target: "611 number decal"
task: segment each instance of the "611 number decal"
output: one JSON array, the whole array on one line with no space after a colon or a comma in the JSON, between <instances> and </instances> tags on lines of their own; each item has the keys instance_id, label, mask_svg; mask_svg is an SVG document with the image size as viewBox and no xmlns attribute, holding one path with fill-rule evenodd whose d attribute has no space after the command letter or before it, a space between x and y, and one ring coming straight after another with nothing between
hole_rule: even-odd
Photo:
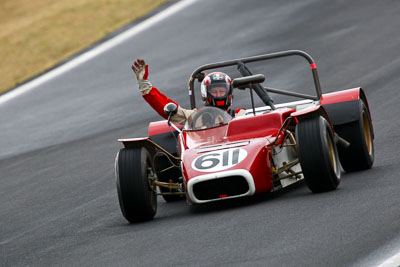
<instances>
[{"instance_id":1,"label":"611 number decal","mask_svg":"<svg viewBox=\"0 0 400 267\"><path fill-rule=\"evenodd\" d=\"M224 170L232 167L236 165L245 159L247 155L247 151L243 149L239 148L231 149L210 152L202 155L196 158L192 163L192 168L198 171L206 172L210 172Z\"/></svg>"}]
</instances>

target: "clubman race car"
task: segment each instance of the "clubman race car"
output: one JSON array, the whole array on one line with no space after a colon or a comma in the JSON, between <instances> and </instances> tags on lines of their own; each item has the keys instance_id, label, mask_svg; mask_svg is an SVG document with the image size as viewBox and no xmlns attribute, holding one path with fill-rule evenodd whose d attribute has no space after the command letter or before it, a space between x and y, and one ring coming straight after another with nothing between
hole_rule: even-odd
<instances>
[{"instance_id":1,"label":"clubman race car","mask_svg":"<svg viewBox=\"0 0 400 267\"><path fill-rule=\"evenodd\" d=\"M341 167L347 172L363 170L371 168L374 160L374 135L370 112L366 96L362 88L355 88L326 94L322 93L315 62L307 53L297 50L292 50L214 63L201 66L192 73L189 82L189 93L192 109L196 108L194 86L196 80L201 81L205 70L236 66L242 76L231 81L234 88L249 90L252 107L245 116L232 118L227 112L215 107L204 107L195 112L190 123L184 125L175 125L168 120L153 122L149 124L149 137L140 138L118 139L124 146L117 155L115 162L116 183L121 211L126 219L131 223L153 219L157 209L157 195L161 195L165 201L173 201L185 198L189 204L198 204L235 198L251 196L259 193L276 191L304 179L307 186L314 193L329 191L337 188L341 179ZM262 74L253 75L246 63L269 60L289 56L300 56L307 60L311 68L316 94L311 95L264 87L260 84L266 79ZM303 100L275 105L268 93L282 94L303 99ZM255 108L254 103L253 92L257 94L266 106ZM165 109L169 119L176 111L176 105L170 104Z\"/></svg>"}]
</instances>

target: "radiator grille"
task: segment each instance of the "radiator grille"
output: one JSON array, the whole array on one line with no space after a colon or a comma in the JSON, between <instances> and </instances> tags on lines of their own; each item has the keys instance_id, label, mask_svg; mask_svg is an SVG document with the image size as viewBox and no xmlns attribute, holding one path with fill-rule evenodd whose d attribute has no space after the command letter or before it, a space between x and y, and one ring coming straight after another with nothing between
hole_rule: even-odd
<instances>
[{"instance_id":1,"label":"radiator grille","mask_svg":"<svg viewBox=\"0 0 400 267\"><path fill-rule=\"evenodd\" d=\"M228 177L219 178L196 183L193 187L193 192L195 196L198 200L206 200L215 199L233 196L244 194L249 191L249 186L245 178L241 176L230 176Z\"/></svg>"}]
</instances>

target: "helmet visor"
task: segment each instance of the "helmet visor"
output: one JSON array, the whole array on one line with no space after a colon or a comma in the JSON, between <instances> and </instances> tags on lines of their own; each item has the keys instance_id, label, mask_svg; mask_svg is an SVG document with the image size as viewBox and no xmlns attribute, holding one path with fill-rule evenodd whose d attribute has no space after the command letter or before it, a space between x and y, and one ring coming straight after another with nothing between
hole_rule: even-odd
<instances>
[{"instance_id":1,"label":"helmet visor","mask_svg":"<svg viewBox=\"0 0 400 267\"><path fill-rule=\"evenodd\" d=\"M209 95L215 98L226 97L227 95L228 90L228 86L225 84L214 84L216 85L212 85L208 86L207 90Z\"/></svg>"}]
</instances>

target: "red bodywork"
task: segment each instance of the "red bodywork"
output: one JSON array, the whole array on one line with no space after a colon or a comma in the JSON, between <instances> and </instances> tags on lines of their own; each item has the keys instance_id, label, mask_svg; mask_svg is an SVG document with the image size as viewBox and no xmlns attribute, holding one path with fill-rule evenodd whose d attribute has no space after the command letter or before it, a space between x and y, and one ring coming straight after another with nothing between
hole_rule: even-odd
<instances>
[{"instance_id":1,"label":"red bodywork","mask_svg":"<svg viewBox=\"0 0 400 267\"><path fill-rule=\"evenodd\" d=\"M354 89L349 89L341 91L339 91L331 93L323 94L321 97L321 105L325 105L335 103L349 101L356 100L360 98L360 94L363 94L361 88L352 88Z\"/></svg>"},{"instance_id":2,"label":"red bodywork","mask_svg":"<svg viewBox=\"0 0 400 267\"><path fill-rule=\"evenodd\" d=\"M201 177L205 179L213 179L227 175L234 175L237 170L240 175L246 171L251 175L251 181L248 181L250 189L253 188L247 195L269 191L273 190L271 167L271 154L272 148L271 144L277 137L280 128L287 117L295 110L287 108L283 108L277 110L255 116L251 115L235 118L226 125L204 130L190 131L183 131L180 137L180 152L182 160L181 168L187 190L187 196L190 201L199 203L199 200L194 201L190 188L190 180ZM202 170L196 169L194 166L196 159L208 153L213 160L218 161L222 165L222 158L225 152L227 157L235 151L241 150L246 154L244 159L232 166L225 167L221 166L214 168ZM223 194L220 198L226 198L231 196ZM276 145L281 144L278 139ZM161 125L155 125L158 129ZM231 159L227 158L226 163ZM210 158L204 158L210 160Z\"/></svg>"}]
</instances>

